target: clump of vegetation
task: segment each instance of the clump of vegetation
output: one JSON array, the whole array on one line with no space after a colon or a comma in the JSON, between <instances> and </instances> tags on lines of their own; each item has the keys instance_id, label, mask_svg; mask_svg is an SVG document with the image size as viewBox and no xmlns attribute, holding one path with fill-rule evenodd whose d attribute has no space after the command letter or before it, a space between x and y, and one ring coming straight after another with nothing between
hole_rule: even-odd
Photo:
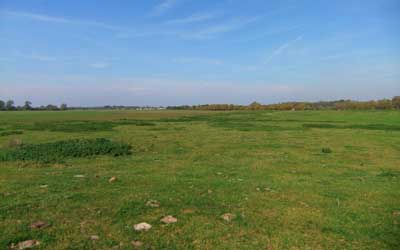
<instances>
[{"instance_id":1,"label":"clump of vegetation","mask_svg":"<svg viewBox=\"0 0 400 250\"><path fill-rule=\"evenodd\" d=\"M332 150L330 148L326 147L327 148L322 148L322 153L326 153L327 154L332 153Z\"/></svg>"},{"instance_id":2,"label":"clump of vegetation","mask_svg":"<svg viewBox=\"0 0 400 250\"><path fill-rule=\"evenodd\" d=\"M96 139L80 139L61 141L50 143L27 145L23 145L13 150L0 152L0 161L32 161L44 163L61 162L68 158L81 158L102 155L120 156L131 154L131 148L129 145L121 143L113 142L107 139L101 138Z\"/></svg>"},{"instance_id":3,"label":"clump of vegetation","mask_svg":"<svg viewBox=\"0 0 400 250\"><path fill-rule=\"evenodd\" d=\"M6 136L13 135L23 134L23 131L15 130L13 131L6 131L0 132L0 137Z\"/></svg>"},{"instance_id":4,"label":"clump of vegetation","mask_svg":"<svg viewBox=\"0 0 400 250\"><path fill-rule=\"evenodd\" d=\"M27 126L25 129L33 130L37 130L41 131L45 130L55 132L87 132L106 131L110 131L113 129L114 125L110 122L93 122L81 121L77 122L73 121L71 122L55 122L39 123L35 123L31 126Z\"/></svg>"},{"instance_id":5,"label":"clump of vegetation","mask_svg":"<svg viewBox=\"0 0 400 250\"><path fill-rule=\"evenodd\" d=\"M400 171L388 170L382 170L384 171L380 171L382 172L380 173L376 176L382 177L395 178L399 176L400 176Z\"/></svg>"},{"instance_id":6,"label":"clump of vegetation","mask_svg":"<svg viewBox=\"0 0 400 250\"><path fill-rule=\"evenodd\" d=\"M358 129L371 130L392 131L400 131L400 126L396 125L384 124L353 124L341 126L340 125L328 124L303 124L304 129L305 128L310 128L331 129Z\"/></svg>"},{"instance_id":7,"label":"clump of vegetation","mask_svg":"<svg viewBox=\"0 0 400 250\"><path fill-rule=\"evenodd\" d=\"M14 138L10 140L8 144L10 148L17 147L23 145L23 141L19 138Z\"/></svg>"},{"instance_id":8,"label":"clump of vegetation","mask_svg":"<svg viewBox=\"0 0 400 250\"><path fill-rule=\"evenodd\" d=\"M42 131L44 130L54 132L64 132L71 133L88 132L111 131L117 126L124 125L147 126L153 126L157 125L153 122L138 120L121 120L117 121L78 121L56 122L46 122L34 123L30 125L26 125L19 127L22 129L37 131Z\"/></svg>"}]
</instances>

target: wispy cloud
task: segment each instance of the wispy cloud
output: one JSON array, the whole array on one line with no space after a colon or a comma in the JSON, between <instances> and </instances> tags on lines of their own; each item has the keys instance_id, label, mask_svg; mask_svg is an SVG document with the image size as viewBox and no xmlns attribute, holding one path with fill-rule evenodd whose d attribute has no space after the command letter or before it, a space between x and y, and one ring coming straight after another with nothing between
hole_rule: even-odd
<instances>
[{"instance_id":1,"label":"wispy cloud","mask_svg":"<svg viewBox=\"0 0 400 250\"><path fill-rule=\"evenodd\" d=\"M141 37L160 36L171 36L176 37L181 39L192 40L197 40L210 39L215 37L224 33L232 32L243 28L251 24L260 20L264 16L258 16L254 17L250 17L227 21L194 30L190 29L170 29L163 27L157 27L154 29L149 29L145 32L128 30L120 32L116 35L116 38L121 39L125 39Z\"/></svg>"},{"instance_id":2,"label":"wispy cloud","mask_svg":"<svg viewBox=\"0 0 400 250\"><path fill-rule=\"evenodd\" d=\"M179 0L162 0L159 4L154 7L150 14L152 15L150 16L159 16L163 14L174 7L174 6L178 4Z\"/></svg>"},{"instance_id":3,"label":"wispy cloud","mask_svg":"<svg viewBox=\"0 0 400 250\"><path fill-rule=\"evenodd\" d=\"M217 59L203 58L196 58L190 57L192 58L176 58L172 60L174 63L183 64L201 64L218 65L222 65L223 63L222 61Z\"/></svg>"},{"instance_id":4,"label":"wispy cloud","mask_svg":"<svg viewBox=\"0 0 400 250\"><path fill-rule=\"evenodd\" d=\"M96 62L89 65L89 66L96 69L103 69L107 68L111 66L111 64L107 62Z\"/></svg>"},{"instance_id":5,"label":"wispy cloud","mask_svg":"<svg viewBox=\"0 0 400 250\"><path fill-rule=\"evenodd\" d=\"M11 11L1 11L0 14L4 16L13 17L24 19L27 19L35 21L51 23L66 24L73 24L89 26L101 28L115 31L122 30L124 29L122 28L117 26L111 25L104 23L95 21L75 19L61 17L51 16L40 14L27 12Z\"/></svg>"},{"instance_id":6,"label":"wispy cloud","mask_svg":"<svg viewBox=\"0 0 400 250\"><path fill-rule=\"evenodd\" d=\"M182 37L188 39L204 39L211 38L220 34L231 32L245 27L246 26L260 20L262 16L257 16L255 17L248 18L244 18L237 20L235 20L228 22L211 26L208 27L197 31L192 31L181 34Z\"/></svg>"},{"instance_id":7,"label":"wispy cloud","mask_svg":"<svg viewBox=\"0 0 400 250\"><path fill-rule=\"evenodd\" d=\"M176 19L170 20L165 23L169 24L187 24L191 23L200 22L211 20L216 18L222 15L222 13L220 12L211 12L209 13L198 13L190 15L190 16L178 19Z\"/></svg>"},{"instance_id":8,"label":"wispy cloud","mask_svg":"<svg viewBox=\"0 0 400 250\"><path fill-rule=\"evenodd\" d=\"M299 41L303 39L303 35L301 35L296 38L283 44L272 52L272 54L267 58L266 63L270 62L273 58L279 55L284 51L290 47L290 46Z\"/></svg>"},{"instance_id":9,"label":"wispy cloud","mask_svg":"<svg viewBox=\"0 0 400 250\"><path fill-rule=\"evenodd\" d=\"M15 54L17 57L27 59L38 61L47 62L52 62L57 60L57 58L51 56L35 53L25 53L20 51L16 51Z\"/></svg>"}]
</instances>

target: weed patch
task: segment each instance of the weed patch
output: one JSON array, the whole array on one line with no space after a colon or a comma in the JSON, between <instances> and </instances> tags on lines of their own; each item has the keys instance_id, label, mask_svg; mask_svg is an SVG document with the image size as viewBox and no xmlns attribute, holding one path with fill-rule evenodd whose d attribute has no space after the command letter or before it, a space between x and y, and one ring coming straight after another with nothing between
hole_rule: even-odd
<instances>
[{"instance_id":1,"label":"weed patch","mask_svg":"<svg viewBox=\"0 0 400 250\"><path fill-rule=\"evenodd\" d=\"M338 125L330 124L303 124L304 129L305 128L310 128L331 129L359 129L370 130L391 131L400 131L400 126L395 125L379 124L354 124L342 126Z\"/></svg>"},{"instance_id":2,"label":"weed patch","mask_svg":"<svg viewBox=\"0 0 400 250\"><path fill-rule=\"evenodd\" d=\"M43 163L61 162L68 158L81 158L102 155L109 155L114 156L129 155L131 148L129 145L115 142L102 138L96 139L69 140L50 143L28 145L24 145L12 150L0 152L0 161L31 161Z\"/></svg>"},{"instance_id":3,"label":"weed patch","mask_svg":"<svg viewBox=\"0 0 400 250\"><path fill-rule=\"evenodd\" d=\"M395 178L400 176L400 171L388 170L384 170L376 176L380 177Z\"/></svg>"},{"instance_id":4,"label":"weed patch","mask_svg":"<svg viewBox=\"0 0 400 250\"><path fill-rule=\"evenodd\" d=\"M0 132L0 137L2 137L12 135L16 135L23 134L23 131L16 130L14 131L6 131Z\"/></svg>"}]
</instances>

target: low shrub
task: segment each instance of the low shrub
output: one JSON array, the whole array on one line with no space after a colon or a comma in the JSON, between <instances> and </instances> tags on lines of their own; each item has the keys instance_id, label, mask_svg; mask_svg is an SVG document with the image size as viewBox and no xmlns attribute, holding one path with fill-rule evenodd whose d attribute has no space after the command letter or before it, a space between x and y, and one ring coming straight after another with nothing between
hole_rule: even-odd
<instances>
[{"instance_id":1,"label":"low shrub","mask_svg":"<svg viewBox=\"0 0 400 250\"><path fill-rule=\"evenodd\" d=\"M332 153L332 150L329 148L322 148L322 153L328 153L326 154L331 153Z\"/></svg>"},{"instance_id":2,"label":"low shrub","mask_svg":"<svg viewBox=\"0 0 400 250\"><path fill-rule=\"evenodd\" d=\"M131 154L131 148L129 145L121 143L113 142L107 139L101 138L96 139L81 139L61 141L41 144L23 145L13 150L11 150L0 152L0 161L32 161L44 163L61 162L68 158L80 158L101 155L121 156Z\"/></svg>"}]
</instances>

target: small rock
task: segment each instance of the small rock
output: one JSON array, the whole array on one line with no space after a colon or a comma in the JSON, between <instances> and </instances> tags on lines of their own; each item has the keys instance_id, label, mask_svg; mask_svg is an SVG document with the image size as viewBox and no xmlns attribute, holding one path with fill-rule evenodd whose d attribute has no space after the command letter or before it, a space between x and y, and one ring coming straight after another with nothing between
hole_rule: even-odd
<instances>
[{"instance_id":1,"label":"small rock","mask_svg":"<svg viewBox=\"0 0 400 250\"><path fill-rule=\"evenodd\" d=\"M75 178L85 178L85 175L77 174L79 175L74 175Z\"/></svg>"},{"instance_id":2,"label":"small rock","mask_svg":"<svg viewBox=\"0 0 400 250\"><path fill-rule=\"evenodd\" d=\"M134 248L141 248L139 247L143 246L143 242L139 241L132 241L131 243Z\"/></svg>"},{"instance_id":3,"label":"small rock","mask_svg":"<svg viewBox=\"0 0 400 250\"><path fill-rule=\"evenodd\" d=\"M17 245L13 244L11 245L11 249L22 250L27 249L31 249L39 245L40 243L39 241L35 240L25 240L27 241L19 242Z\"/></svg>"},{"instance_id":4,"label":"small rock","mask_svg":"<svg viewBox=\"0 0 400 250\"><path fill-rule=\"evenodd\" d=\"M208 194L212 194L213 192L210 188L208 191Z\"/></svg>"},{"instance_id":5,"label":"small rock","mask_svg":"<svg viewBox=\"0 0 400 250\"><path fill-rule=\"evenodd\" d=\"M169 215L167 216L166 216L160 220L162 222L166 224L170 224L175 223L178 221L177 218L174 217L170 215Z\"/></svg>"},{"instance_id":6,"label":"small rock","mask_svg":"<svg viewBox=\"0 0 400 250\"><path fill-rule=\"evenodd\" d=\"M95 241L99 240L101 238L97 235L91 235L90 238L90 240Z\"/></svg>"},{"instance_id":7,"label":"small rock","mask_svg":"<svg viewBox=\"0 0 400 250\"><path fill-rule=\"evenodd\" d=\"M149 200L146 204L146 206L153 207L151 208L156 208L160 206L160 205L159 201L155 200Z\"/></svg>"},{"instance_id":8,"label":"small rock","mask_svg":"<svg viewBox=\"0 0 400 250\"><path fill-rule=\"evenodd\" d=\"M47 186L49 185L40 185L40 188L44 189L49 187Z\"/></svg>"},{"instance_id":9,"label":"small rock","mask_svg":"<svg viewBox=\"0 0 400 250\"><path fill-rule=\"evenodd\" d=\"M108 182L111 183L116 181L118 179L116 178L118 177L114 176L110 178Z\"/></svg>"},{"instance_id":10,"label":"small rock","mask_svg":"<svg viewBox=\"0 0 400 250\"><path fill-rule=\"evenodd\" d=\"M9 146L12 147L17 147L23 145L23 143L22 139L16 138L12 139L9 141Z\"/></svg>"},{"instance_id":11,"label":"small rock","mask_svg":"<svg viewBox=\"0 0 400 250\"><path fill-rule=\"evenodd\" d=\"M142 223L136 224L134 226L134 230L137 231L149 231L147 230L151 229L152 226L150 224L143 222Z\"/></svg>"},{"instance_id":12,"label":"small rock","mask_svg":"<svg viewBox=\"0 0 400 250\"><path fill-rule=\"evenodd\" d=\"M42 221L37 221L33 223L32 223L30 227L33 229L43 229L49 226L50 225L46 222Z\"/></svg>"},{"instance_id":13,"label":"small rock","mask_svg":"<svg viewBox=\"0 0 400 250\"><path fill-rule=\"evenodd\" d=\"M230 213L226 213L222 215L221 218L226 221L229 222L230 222L237 217L235 216L237 215Z\"/></svg>"},{"instance_id":14,"label":"small rock","mask_svg":"<svg viewBox=\"0 0 400 250\"><path fill-rule=\"evenodd\" d=\"M258 186L256 189L257 191L261 191L261 190Z\"/></svg>"}]
</instances>

